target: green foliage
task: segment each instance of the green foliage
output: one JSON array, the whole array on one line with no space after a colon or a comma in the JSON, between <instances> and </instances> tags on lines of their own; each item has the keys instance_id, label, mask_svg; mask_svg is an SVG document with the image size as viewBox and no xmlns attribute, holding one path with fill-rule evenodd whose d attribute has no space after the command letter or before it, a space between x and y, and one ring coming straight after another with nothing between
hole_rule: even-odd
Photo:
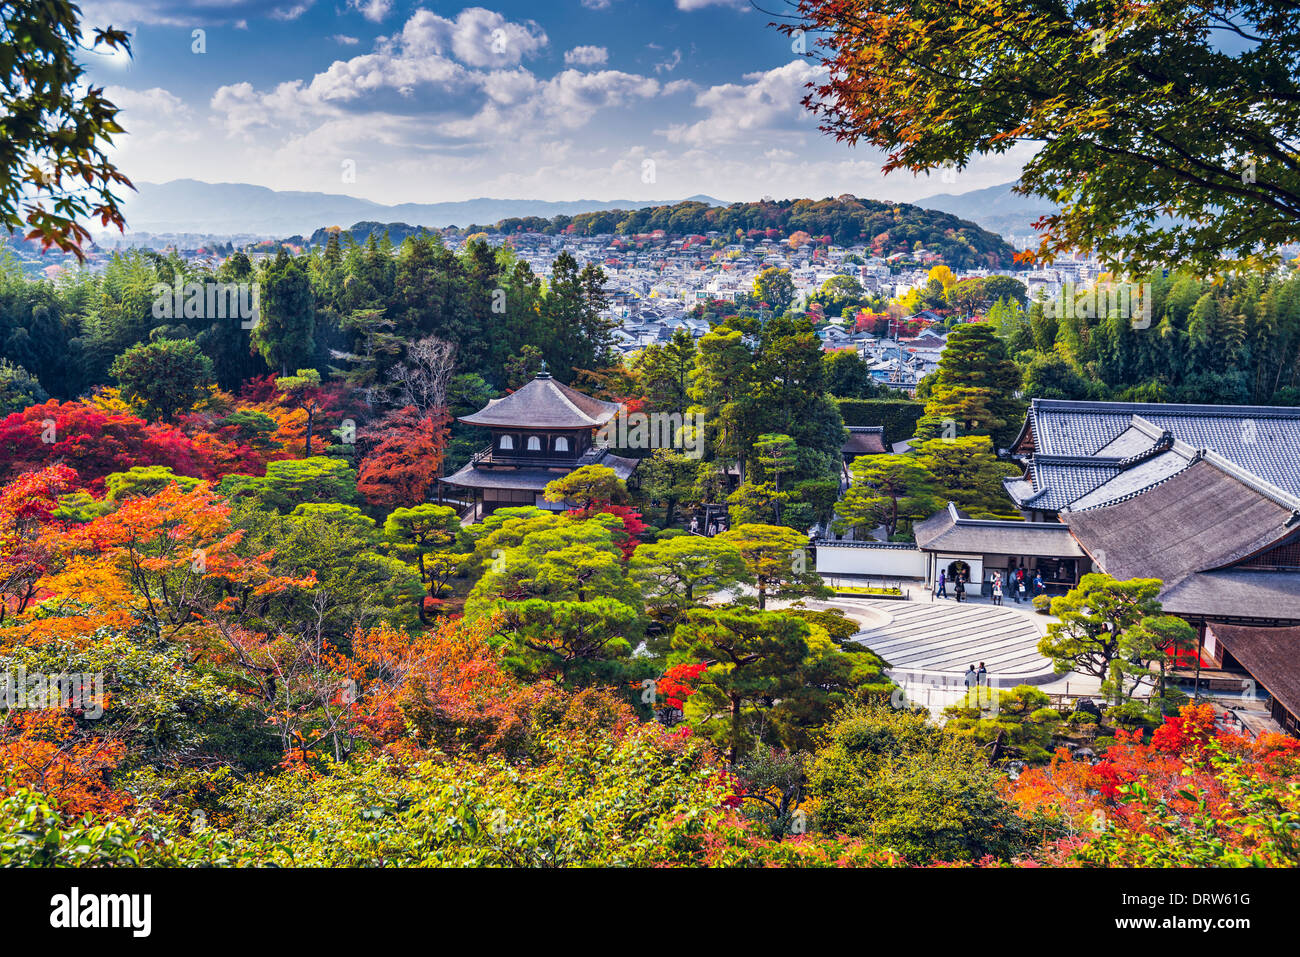
<instances>
[{"instance_id":1,"label":"green foliage","mask_svg":"<svg viewBox=\"0 0 1300 957\"><path fill-rule=\"evenodd\" d=\"M972 743L956 735L947 735L919 714L878 707L849 709L829 730L829 743L818 751L809 774L808 794L816 803L816 824L822 831L865 838L878 846L893 848L911 862L920 863L936 860L976 861L988 855L1009 856L1022 844L1015 813L998 791L1000 776Z\"/></svg>"},{"instance_id":2,"label":"green foliage","mask_svg":"<svg viewBox=\"0 0 1300 957\"><path fill-rule=\"evenodd\" d=\"M317 584L311 591L292 591L275 596L268 616L290 628L297 622L310 621L337 645L346 646L356 628L370 628L380 623L413 624L422 608L423 588L420 575L409 562L411 556L399 547L397 557L387 553L385 537L381 537L375 521L353 506L332 503L300 504L288 514L246 508L239 523L246 531L249 550L273 552L272 568L277 574L298 579L314 572Z\"/></svg>"},{"instance_id":3,"label":"green foliage","mask_svg":"<svg viewBox=\"0 0 1300 957\"><path fill-rule=\"evenodd\" d=\"M81 245L91 238L81 220L98 217L101 225L125 226L124 216L112 188L132 184L109 160L113 136L124 131L116 122L117 108L104 97L104 89L86 82L82 61L86 47L131 54L128 34L113 28L93 28L81 22L81 8L68 0L18 0L5 4L3 35L0 39L0 62L5 72L0 91L0 141L5 144L0 180L0 226L7 233L25 229L45 247L53 245L82 259Z\"/></svg>"},{"instance_id":4,"label":"green foliage","mask_svg":"<svg viewBox=\"0 0 1300 957\"><path fill-rule=\"evenodd\" d=\"M1016 758L1033 764L1049 761L1053 752L1053 743L1062 726L1060 713L1048 707L1050 700L1046 694L1031 686L1021 685L1011 689L972 689L959 702L944 709L946 732L967 736L992 757L994 749L1001 760Z\"/></svg>"},{"instance_id":5,"label":"green foliage","mask_svg":"<svg viewBox=\"0 0 1300 957\"><path fill-rule=\"evenodd\" d=\"M991 326L982 322L958 325L951 332L933 380L923 416L917 424L916 435L919 439L989 435L997 448L1008 446L1019 431L1024 409L1016 394L1020 386L1020 371L1008 357L1005 345Z\"/></svg>"},{"instance_id":6,"label":"green foliage","mask_svg":"<svg viewBox=\"0 0 1300 957\"><path fill-rule=\"evenodd\" d=\"M840 398L836 401L846 426L884 426L886 447L911 438L916 433L916 424L925 411L925 403L903 398L870 398L862 399Z\"/></svg>"},{"instance_id":7,"label":"green foliage","mask_svg":"<svg viewBox=\"0 0 1300 957\"><path fill-rule=\"evenodd\" d=\"M935 476L918 457L910 455L872 455L855 458L851 466L853 480L837 506L835 528L841 533L853 528L867 534L882 526L889 541L905 527L926 518L942 506L941 490L937 488Z\"/></svg>"},{"instance_id":8,"label":"green foliage","mask_svg":"<svg viewBox=\"0 0 1300 957\"><path fill-rule=\"evenodd\" d=\"M1163 677L1165 662L1172 659L1178 651L1194 644L1194 630L1183 620L1164 614L1157 598L1163 584L1157 579L1134 579L1120 582L1108 575L1094 573L1083 576L1079 585L1064 596L1050 599L1050 611L1059 621L1051 623L1039 646L1039 653L1051 659L1060 675L1074 669L1099 678L1103 691L1117 706L1127 702L1140 682Z\"/></svg>"},{"instance_id":9,"label":"green foliage","mask_svg":"<svg viewBox=\"0 0 1300 957\"><path fill-rule=\"evenodd\" d=\"M818 596L828 593L814 569L809 568L806 536L788 528L763 524L739 524L716 537L720 540L735 547L740 553L757 588L759 610L765 609L767 598L791 598L807 596Z\"/></svg>"},{"instance_id":10,"label":"green foliage","mask_svg":"<svg viewBox=\"0 0 1300 957\"><path fill-rule=\"evenodd\" d=\"M305 260L290 257L282 246L274 260L265 263L262 271L259 304L259 320L252 333L253 345L271 369L287 377L289 368L301 368L312 357L315 347L316 303Z\"/></svg>"},{"instance_id":11,"label":"green foliage","mask_svg":"<svg viewBox=\"0 0 1300 957\"><path fill-rule=\"evenodd\" d=\"M123 399L135 406L145 418L171 421L180 413L187 412L207 396L214 381L214 368L211 360L201 352L196 341L164 339L131 347L115 360L109 371L119 382Z\"/></svg>"},{"instance_id":12,"label":"green foliage","mask_svg":"<svg viewBox=\"0 0 1300 957\"><path fill-rule=\"evenodd\" d=\"M753 286L753 293L756 299L767 304L779 314L786 311L791 305L796 291L789 270L770 266L756 276Z\"/></svg>"},{"instance_id":13,"label":"green foliage","mask_svg":"<svg viewBox=\"0 0 1300 957\"><path fill-rule=\"evenodd\" d=\"M584 511L594 506L609 504L621 504L627 500L626 484L619 478L613 469L602 465L586 465L548 483L544 489L543 498L549 502L571 502Z\"/></svg>"},{"instance_id":14,"label":"green foliage","mask_svg":"<svg viewBox=\"0 0 1300 957\"><path fill-rule=\"evenodd\" d=\"M729 543L718 539L687 535L640 545L633 554L629 564L629 576L642 586L647 603L652 607L666 610L671 619L721 591L731 588L748 577L748 569L739 550Z\"/></svg>"},{"instance_id":15,"label":"green foliage","mask_svg":"<svg viewBox=\"0 0 1300 957\"><path fill-rule=\"evenodd\" d=\"M36 378L20 365L13 364L8 359L0 358L0 418L22 410L30 406L47 401L49 397Z\"/></svg>"},{"instance_id":16,"label":"green foliage","mask_svg":"<svg viewBox=\"0 0 1300 957\"><path fill-rule=\"evenodd\" d=\"M1021 516L1006 494L1002 482L1004 478L1021 476L1022 470L1014 464L998 460L989 438L982 436L967 436L950 439L938 438L919 443L916 447L916 460L931 476L930 483L938 500L955 504L972 518L1019 520Z\"/></svg>"},{"instance_id":17,"label":"green foliage","mask_svg":"<svg viewBox=\"0 0 1300 957\"><path fill-rule=\"evenodd\" d=\"M104 481L106 491L105 498L112 502L121 502L133 497L150 496L171 485L175 485L185 492L193 490L199 483L199 479L176 475L170 467L154 465L152 466L135 466L123 472L109 474Z\"/></svg>"},{"instance_id":18,"label":"green foliage","mask_svg":"<svg viewBox=\"0 0 1300 957\"><path fill-rule=\"evenodd\" d=\"M265 476L228 475L220 483L217 490L235 500L246 499L254 501L261 507L288 513L300 504L312 503L327 504L352 502L356 497L356 471L341 459L317 456L306 459L282 460L268 463Z\"/></svg>"}]
</instances>

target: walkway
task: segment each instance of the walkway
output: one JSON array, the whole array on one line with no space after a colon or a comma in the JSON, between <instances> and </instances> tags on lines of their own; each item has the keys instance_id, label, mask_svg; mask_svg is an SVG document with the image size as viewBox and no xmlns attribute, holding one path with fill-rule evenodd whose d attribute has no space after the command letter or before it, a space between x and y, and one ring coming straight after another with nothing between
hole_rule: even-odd
<instances>
[{"instance_id":1,"label":"walkway","mask_svg":"<svg viewBox=\"0 0 1300 957\"><path fill-rule=\"evenodd\" d=\"M901 601L836 597L829 603L856 618L864 628L855 638L888 661L897 680L902 674L960 680L969 666L984 661L994 685L1010 688L1018 684L1043 684L1057 680L1050 661L1038 654L1037 647L1049 619L1032 611L980 603Z\"/></svg>"}]
</instances>

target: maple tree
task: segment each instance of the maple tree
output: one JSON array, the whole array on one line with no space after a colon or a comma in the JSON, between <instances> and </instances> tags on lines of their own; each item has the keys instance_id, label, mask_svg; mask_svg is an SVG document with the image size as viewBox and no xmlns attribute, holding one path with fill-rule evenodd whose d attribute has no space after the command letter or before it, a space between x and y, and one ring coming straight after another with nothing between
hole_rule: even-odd
<instances>
[{"instance_id":1,"label":"maple tree","mask_svg":"<svg viewBox=\"0 0 1300 957\"><path fill-rule=\"evenodd\" d=\"M371 448L361 461L357 488L370 504L392 506L413 506L424 502L440 476L441 466L449 435L449 418L444 412L422 415L414 407L408 406L390 413L357 436Z\"/></svg>"},{"instance_id":2,"label":"maple tree","mask_svg":"<svg viewBox=\"0 0 1300 957\"><path fill-rule=\"evenodd\" d=\"M79 483L77 473L65 465L53 465L21 475L0 489L0 626L10 612L21 615L36 596L39 583L58 560L58 551L46 533L59 530L60 524L54 517L61 496L75 489Z\"/></svg>"},{"instance_id":3,"label":"maple tree","mask_svg":"<svg viewBox=\"0 0 1300 957\"><path fill-rule=\"evenodd\" d=\"M1060 207L1035 224L1042 230L1036 256L1049 259L1067 251L1095 249L1106 261L1142 271L1172 262L1192 262L1204 270L1218 269L1226 259L1255 260L1300 236L1300 185L1292 158L1292 131L1299 120L1292 3L1279 0L1242 4L1164 0L1145 2L1039 4L1030 0L972 0L958 5L942 0L794 0L785 32L811 38L809 51L827 72L803 100L829 134L849 143L864 141L888 152L883 171L963 168L974 156L1005 153L1022 143L1034 143L1016 190ZM1238 48L1223 40L1248 39Z\"/></svg>"}]
</instances>

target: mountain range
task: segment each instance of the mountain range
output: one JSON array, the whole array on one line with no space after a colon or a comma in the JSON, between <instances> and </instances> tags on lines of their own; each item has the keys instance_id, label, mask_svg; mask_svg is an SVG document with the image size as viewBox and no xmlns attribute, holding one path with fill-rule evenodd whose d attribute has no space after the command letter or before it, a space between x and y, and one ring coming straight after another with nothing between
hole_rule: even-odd
<instances>
[{"instance_id":1,"label":"mountain range","mask_svg":"<svg viewBox=\"0 0 1300 957\"><path fill-rule=\"evenodd\" d=\"M275 237L298 234L308 235L320 227L368 221L403 223L434 228L494 223L507 218L523 216L550 217L613 209L630 209L669 204L639 200L598 201L594 200L556 201L484 198L444 203L384 205L348 195L278 190L241 183L208 183L186 178L160 184L140 182L135 193L127 193L123 203L129 231L143 233L173 233ZM698 195L686 199L713 205L727 205L716 198Z\"/></svg>"},{"instance_id":2,"label":"mountain range","mask_svg":"<svg viewBox=\"0 0 1300 957\"><path fill-rule=\"evenodd\" d=\"M589 200L557 201L483 198L443 203L386 205L342 194L276 190L243 183L207 183L188 178L159 184L144 182L123 198L129 233L172 234L269 238L311 234L320 228L358 223L402 223L432 228L491 224L513 217L551 217L618 209L639 209L688 201L723 207L728 203L703 194L669 201L621 200ZM912 205L955 215L1002 236L1020 249L1030 244L1031 222L1054 210L1046 201L1013 193L1011 183L958 194L939 194L915 201Z\"/></svg>"},{"instance_id":3,"label":"mountain range","mask_svg":"<svg viewBox=\"0 0 1300 957\"><path fill-rule=\"evenodd\" d=\"M1014 182L957 194L938 194L913 201L919 207L949 213L974 222L983 228L1000 235L1018 249L1036 245L1037 231L1031 225L1034 221L1058 210L1050 202L1035 196L1026 197L1012 192Z\"/></svg>"}]
</instances>

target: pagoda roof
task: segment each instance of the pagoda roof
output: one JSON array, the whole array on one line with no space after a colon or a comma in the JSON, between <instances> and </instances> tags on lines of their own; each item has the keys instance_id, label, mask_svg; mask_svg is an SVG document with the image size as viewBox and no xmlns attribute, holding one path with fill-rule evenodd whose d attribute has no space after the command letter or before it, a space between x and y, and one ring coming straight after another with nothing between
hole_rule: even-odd
<instances>
[{"instance_id":1,"label":"pagoda roof","mask_svg":"<svg viewBox=\"0 0 1300 957\"><path fill-rule=\"evenodd\" d=\"M477 412L459 419L466 424L498 428L572 429L598 428L615 416L620 408L618 403L608 402L588 396L557 381L543 372L523 387L501 398L493 400Z\"/></svg>"}]
</instances>

